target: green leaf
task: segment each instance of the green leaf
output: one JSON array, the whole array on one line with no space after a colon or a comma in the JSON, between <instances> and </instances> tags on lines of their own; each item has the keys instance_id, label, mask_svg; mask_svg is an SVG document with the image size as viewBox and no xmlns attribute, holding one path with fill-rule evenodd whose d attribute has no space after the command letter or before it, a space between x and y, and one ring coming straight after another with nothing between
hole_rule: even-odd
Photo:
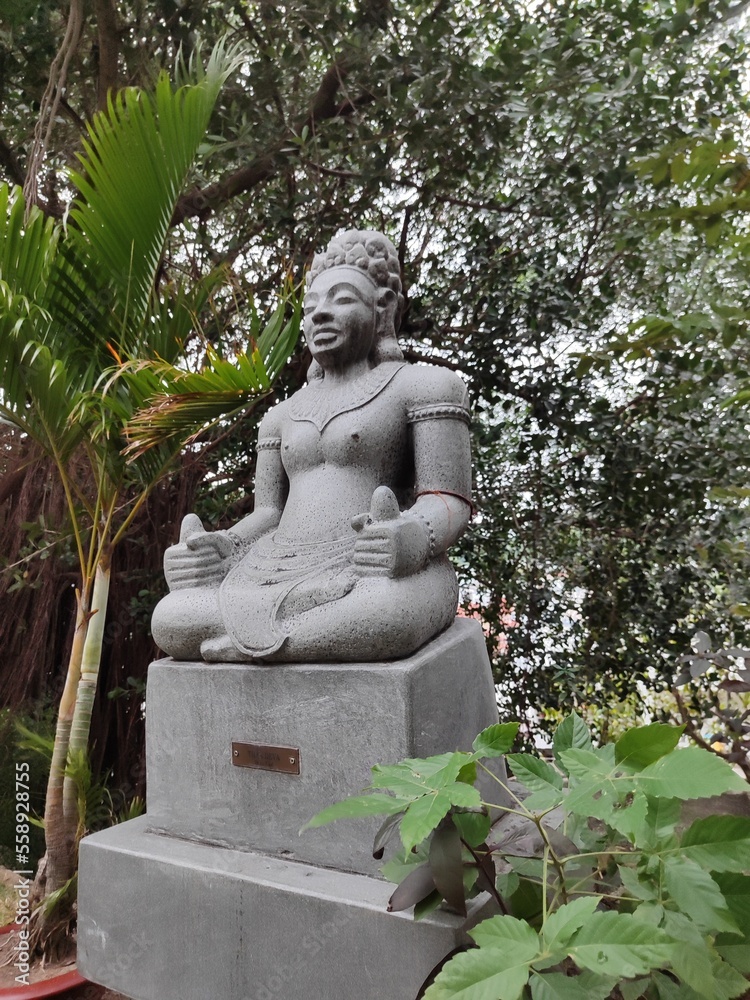
<instances>
[{"instance_id":1,"label":"green leaf","mask_svg":"<svg viewBox=\"0 0 750 1000\"><path fill-rule=\"evenodd\" d=\"M354 796L325 808L318 813L300 829L300 834L309 829L319 827L340 819L350 819L383 815L392 815L406 808L408 801L384 794L373 793Z\"/></svg>"},{"instance_id":2,"label":"green leaf","mask_svg":"<svg viewBox=\"0 0 750 1000\"><path fill-rule=\"evenodd\" d=\"M427 862L429 846L427 842L415 851L401 849L387 862L380 869L384 878L393 883L399 884L417 867Z\"/></svg>"},{"instance_id":3,"label":"green leaf","mask_svg":"<svg viewBox=\"0 0 750 1000\"><path fill-rule=\"evenodd\" d=\"M595 911L600 902L596 896L578 898L562 906L548 917L542 928L541 933L548 951L555 951L565 947L573 936Z\"/></svg>"},{"instance_id":4,"label":"green leaf","mask_svg":"<svg viewBox=\"0 0 750 1000\"><path fill-rule=\"evenodd\" d=\"M681 944L688 945L697 953L706 946L706 937L702 930L691 920L689 915L680 911L662 907L662 926L668 935Z\"/></svg>"},{"instance_id":5,"label":"green leaf","mask_svg":"<svg viewBox=\"0 0 750 1000\"><path fill-rule=\"evenodd\" d=\"M510 750L516 737L520 724L515 722L514 723L496 724L485 729L477 736L473 743L473 750L480 757L484 758L501 756Z\"/></svg>"},{"instance_id":6,"label":"green leaf","mask_svg":"<svg viewBox=\"0 0 750 1000\"><path fill-rule=\"evenodd\" d=\"M513 869L521 875L534 879L540 879L543 877L544 863L542 858L538 857L528 857L508 855L507 858Z\"/></svg>"},{"instance_id":7,"label":"green leaf","mask_svg":"<svg viewBox=\"0 0 750 1000\"><path fill-rule=\"evenodd\" d=\"M717 1000L731 1000L741 996L745 996L748 990L748 980L735 968L717 956L712 957L712 966L714 989Z\"/></svg>"},{"instance_id":8,"label":"green leaf","mask_svg":"<svg viewBox=\"0 0 750 1000\"><path fill-rule=\"evenodd\" d=\"M718 934L713 945L717 953L730 965L745 976L750 976L750 939L746 936L741 938L733 934Z\"/></svg>"},{"instance_id":9,"label":"green leaf","mask_svg":"<svg viewBox=\"0 0 750 1000\"><path fill-rule=\"evenodd\" d=\"M544 761L530 754L521 753L507 755L506 759L515 776L520 782L533 791L547 790L550 786L555 789L560 790L563 786L563 778L554 768Z\"/></svg>"},{"instance_id":10,"label":"green leaf","mask_svg":"<svg viewBox=\"0 0 750 1000\"><path fill-rule=\"evenodd\" d=\"M439 790L441 794L448 798L453 806L461 808L479 808L481 805L481 796L479 790L473 786L460 782L443 785Z\"/></svg>"},{"instance_id":11,"label":"green leaf","mask_svg":"<svg viewBox=\"0 0 750 1000\"><path fill-rule=\"evenodd\" d=\"M559 755L560 763L571 776L583 779L589 779L596 775L609 777L613 776L613 768L610 763L592 750L580 749L562 750Z\"/></svg>"},{"instance_id":12,"label":"green leaf","mask_svg":"<svg viewBox=\"0 0 750 1000\"><path fill-rule=\"evenodd\" d=\"M750 876L736 873L716 873L712 876L719 887L726 902L739 927L744 928L745 933L750 933Z\"/></svg>"},{"instance_id":13,"label":"green leaf","mask_svg":"<svg viewBox=\"0 0 750 1000\"><path fill-rule=\"evenodd\" d=\"M575 787L570 789L565 800L565 806L570 812L588 819L595 818L611 823L613 819L621 797L615 785L606 782L604 776L600 776L588 781L582 782Z\"/></svg>"},{"instance_id":14,"label":"green leaf","mask_svg":"<svg viewBox=\"0 0 750 1000\"><path fill-rule=\"evenodd\" d=\"M501 896L505 899L509 898L518 889L520 882L518 875L513 871L497 875L495 884L497 889Z\"/></svg>"},{"instance_id":15,"label":"green leaf","mask_svg":"<svg viewBox=\"0 0 750 1000\"><path fill-rule=\"evenodd\" d=\"M675 749L684 730L684 726L678 727L654 723L648 726L631 728L615 743L615 760L618 765L624 765L634 770L641 770Z\"/></svg>"},{"instance_id":16,"label":"green leaf","mask_svg":"<svg viewBox=\"0 0 750 1000\"><path fill-rule=\"evenodd\" d=\"M653 973L652 979L656 984L659 996L659 1000L706 1000L702 997L685 983L677 983L661 972Z\"/></svg>"},{"instance_id":17,"label":"green leaf","mask_svg":"<svg viewBox=\"0 0 750 1000\"><path fill-rule=\"evenodd\" d=\"M742 871L750 868L750 818L726 815L718 815L696 820L684 834L679 850L680 854L705 868L720 872Z\"/></svg>"},{"instance_id":18,"label":"green leaf","mask_svg":"<svg viewBox=\"0 0 750 1000\"><path fill-rule=\"evenodd\" d=\"M703 942L699 945L694 942L680 944L675 950L672 963L675 973L704 1000L730 1000L745 994L748 988L748 982L740 972L708 947L707 943Z\"/></svg>"},{"instance_id":19,"label":"green leaf","mask_svg":"<svg viewBox=\"0 0 750 1000\"><path fill-rule=\"evenodd\" d=\"M407 799L418 799L427 793L429 789L422 776L415 774L411 768L404 764L395 765L374 765L371 770L372 778L370 787L374 789L387 789Z\"/></svg>"},{"instance_id":20,"label":"green leaf","mask_svg":"<svg viewBox=\"0 0 750 1000\"><path fill-rule=\"evenodd\" d=\"M510 948L517 949L525 955L529 961L538 954L540 946L539 937L536 931L526 922L510 916L496 916L483 921L474 928L468 932L471 937L481 948L497 948L503 950Z\"/></svg>"},{"instance_id":21,"label":"green leaf","mask_svg":"<svg viewBox=\"0 0 750 1000\"><path fill-rule=\"evenodd\" d=\"M710 953L704 940L682 940L675 946L672 956L671 962L673 970L682 982L695 991L702 997L717 1000L714 990L713 972Z\"/></svg>"},{"instance_id":22,"label":"green leaf","mask_svg":"<svg viewBox=\"0 0 750 1000\"><path fill-rule=\"evenodd\" d=\"M538 813L547 812L563 802L565 795L564 789L558 789L551 785L546 785L538 791L534 792L523 800L524 809L532 813Z\"/></svg>"},{"instance_id":23,"label":"green leaf","mask_svg":"<svg viewBox=\"0 0 750 1000\"><path fill-rule=\"evenodd\" d=\"M641 904L634 910L633 915L634 919L655 926L662 926L664 921L665 913L665 909L660 903L647 901Z\"/></svg>"},{"instance_id":24,"label":"green leaf","mask_svg":"<svg viewBox=\"0 0 750 1000\"><path fill-rule=\"evenodd\" d=\"M459 777L471 778L474 772L466 771L467 766L476 767L470 754L460 752L446 753L423 759L407 759L395 765L375 765L371 770L372 775L371 788L387 788L398 794L414 797L422 795L431 790L442 789L455 783ZM476 791L462 781L465 791L456 793L459 796L463 795L463 800L455 804L468 806L479 805L481 798Z\"/></svg>"},{"instance_id":25,"label":"green leaf","mask_svg":"<svg viewBox=\"0 0 750 1000\"><path fill-rule=\"evenodd\" d=\"M402 821L400 831L402 843L407 850L419 845L437 826L451 808L451 801L448 796L440 792L426 794L409 805Z\"/></svg>"},{"instance_id":26,"label":"green leaf","mask_svg":"<svg viewBox=\"0 0 750 1000\"><path fill-rule=\"evenodd\" d=\"M124 87L109 99L107 110L94 116L80 156L81 170L70 175L79 193L71 207L69 231L74 241L79 233L78 247L81 264L95 274L104 268L111 279L115 295L117 319L124 329L138 330L146 316L176 202L204 137L217 96L228 75L239 65L238 52L220 43L211 54L205 71L195 62L192 75L199 77L197 83L174 90L165 72L159 76L153 95Z\"/></svg>"},{"instance_id":27,"label":"green leaf","mask_svg":"<svg viewBox=\"0 0 750 1000\"><path fill-rule=\"evenodd\" d=\"M673 837L676 826L680 819L682 806L679 800L671 798L664 799L660 798L647 797L647 808L645 821L641 829L635 831L636 837L635 842L640 846L654 848L667 839Z\"/></svg>"},{"instance_id":28,"label":"green leaf","mask_svg":"<svg viewBox=\"0 0 750 1000\"><path fill-rule=\"evenodd\" d=\"M638 872L634 869L623 865L619 865L618 870L623 886L629 895L644 900L655 900L657 897L657 893L651 885L641 880Z\"/></svg>"},{"instance_id":29,"label":"green leaf","mask_svg":"<svg viewBox=\"0 0 750 1000\"><path fill-rule=\"evenodd\" d=\"M486 839L492 824L492 818L484 812L468 812L462 813L456 812L453 816L453 820L463 840L471 847L475 847L483 843Z\"/></svg>"},{"instance_id":30,"label":"green leaf","mask_svg":"<svg viewBox=\"0 0 750 1000\"><path fill-rule=\"evenodd\" d=\"M577 964L598 974L610 975L615 977L630 978L646 974L668 962L674 947L674 942L669 936L659 929L634 920L631 914L609 913L594 913L575 936L569 947L569 953Z\"/></svg>"},{"instance_id":31,"label":"green leaf","mask_svg":"<svg viewBox=\"0 0 750 1000\"><path fill-rule=\"evenodd\" d=\"M619 991L623 1000L640 1000L649 984L650 979L644 979L625 981L618 984Z\"/></svg>"},{"instance_id":32,"label":"green leaf","mask_svg":"<svg viewBox=\"0 0 750 1000\"><path fill-rule=\"evenodd\" d=\"M536 972L532 973L530 980L531 993L533 1000L585 1000L607 1000L616 982L616 979L599 976L589 971L584 971L580 975L568 976L558 972L540 974Z\"/></svg>"},{"instance_id":33,"label":"green leaf","mask_svg":"<svg viewBox=\"0 0 750 1000\"><path fill-rule=\"evenodd\" d=\"M629 804L625 805L620 804L615 807L609 821L610 825L625 836L631 843L636 844L644 828L648 809L648 798L643 795L636 795Z\"/></svg>"},{"instance_id":34,"label":"green leaf","mask_svg":"<svg viewBox=\"0 0 750 1000\"><path fill-rule=\"evenodd\" d=\"M679 748L650 765L634 777L638 788L647 795L664 798L676 798L686 800L712 796L732 791L747 791L747 783L735 773L729 764L710 752L698 747Z\"/></svg>"},{"instance_id":35,"label":"green leaf","mask_svg":"<svg viewBox=\"0 0 750 1000\"><path fill-rule=\"evenodd\" d=\"M435 789L454 781L466 766L474 763L472 755L464 752L447 752L442 754L422 759L406 759L399 765L394 766L409 768L416 777L424 782L426 786Z\"/></svg>"},{"instance_id":36,"label":"green leaf","mask_svg":"<svg viewBox=\"0 0 750 1000\"><path fill-rule=\"evenodd\" d=\"M519 1000L529 978L529 963L532 957L525 959L512 947L505 952L495 948L478 948L456 955L445 966L425 993L424 1000Z\"/></svg>"},{"instance_id":37,"label":"green leaf","mask_svg":"<svg viewBox=\"0 0 750 1000\"><path fill-rule=\"evenodd\" d=\"M707 932L728 931L738 931L739 929L717 884L705 870L698 865L684 859L668 859L664 864L664 878L667 889L671 897L678 905L700 927Z\"/></svg>"},{"instance_id":38,"label":"green leaf","mask_svg":"<svg viewBox=\"0 0 750 1000\"><path fill-rule=\"evenodd\" d=\"M429 895L415 904L413 912L413 918L415 922L423 919L440 907L443 902L443 895L437 890L433 890Z\"/></svg>"},{"instance_id":39,"label":"green leaf","mask_svg":"<svg viewBox=\"0 0 750 1000\"><path fill-rule=\"evenodd\" d=\"M542 888L540 882L533 882L524 877L519 881L519 885L512 894L510 900L510 909L513 915L526 921L535 926L540 925L543 909ZM540 880L543 872L539 872ZM528 859L517 859L523 861Z\"/></svg>"},{"instance_id":40,"label":"green leaf","mask_svg":"<svg viewBox=\"0 0 750 1000\"><path fill-rule=\"evenodd\" d=\"M574 711L557 728L553 737L553 754L564 769L564 763L559 759L562 751L574 749L591 749L592 745L590 733L584 721Z\"/></svg>"}]
</instances>

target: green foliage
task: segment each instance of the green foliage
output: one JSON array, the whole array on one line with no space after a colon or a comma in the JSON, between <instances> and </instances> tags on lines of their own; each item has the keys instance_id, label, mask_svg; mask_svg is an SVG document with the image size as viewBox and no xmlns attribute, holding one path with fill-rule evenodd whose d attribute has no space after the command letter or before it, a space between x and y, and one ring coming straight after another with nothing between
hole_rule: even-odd
<instances>
[{"instance_id":1,"label":"green foliage","mask_svg":"<svg viewBox=\"0 0 750 1000\"><path fill-rule=\"evenodd\" d=\"M75 837L77 842L86 834L142 814L145 810L145 804L140 796L126 797L120 789L110 787L110 774L97 777L93 774L88 751L73 750L69 752L64 775L69 778L75 791L77 818ZM16 734L16 755L21 754L26 758L32 757L39 764L37 781L36 810L32 811L30 821L40 830L44 829L43 809L44 803L44 791L55 744L54 724L51 713L46 713L42 718L42 724L35 720L31 727L25 719L14 719L13 724ZM39 851L35 861L43 854L44 838L39 838ZM58 899L68 898L69 885ZM74 891L76 883L71 883Z\"/></svg>"},{"instance_id":2,"label":"green foliage","mask_svg":"<svg viewBox=\"0 0 750 1000\"><path fill-rule=\"evenodd\" d=\"M544 709L576 706L596 723L599 735L638 718L632 691L659 692L671 684L675 655L685 653L694 629L712 627L719 643L744 644L748 624L735 610L749 604L746 548L750 451L742 401L748 379L746 88L748 54L745 6L732 0L641 4L616 0L538 4L465 0L375 3L183 3L178 16L163 3L118 3L117 84L151 85L177 53L225 36L243 46L244 62L218 96L199 163L190 168L156 274L159 288L191 287L218 267L232 270L232 291L218 291L201 333L222 359L232 358L247 346L246 300L255 299L270 313L289 272L299 281L304 266L340 226L383 226L402 248L408 300L403 333L408 358L458 367L472 392L478 516L458 555L466 602L487 624L496 674L511 712L530 730L554 728ZM18 184L47 71L63 34L59 5L14 0L0 15L0 171ZM91 120L105 63L94 12L88 7L81 44L70 64L63 111L56 120L40 185L49 212L62 213L69 198L61 167L75 159L84 122ZM215 449L202 510L216 524L231 504L242 505L254 468L246 434L237 432ZM150 242L138 238L143 263L131 286L143 290L156 260ZM143 226L153 202L121 168ZM110 315L106 301L90 303L90 341ZM135 102L126 87L112 100L115 115ZM285 391L303 380L302 363L285 375ZM132 232L109 253L135 246ZM121 324L138 312L117 309Z\"/></svg>"},{"instance_id":3,"label":"green foliage","mask_svg":"<svg viewBox=\"0 0 750 1000\"><path fill-rule=\"evenodd\" d=\"M40 746L47 746L54 735L54 718L51 709L39 707L35 712L16 715L7 709L0 711L0 864L13 870L18 868L15 848L16 834L16 764L24 762L29 765L29 864L21 866L33 870L44 852L44 838L42 829L32 821L43 813L48 767L47 761L33 751L24 749L30 733Z\"/></svg>"},{"instance_id":4,"label":"green foliage","mask_svg":"<svg viewBox=\"0 0 750 1000\"><path fill-rule=\"evenodd\" d=\"M127 426L137 412L187 377L175 364L185 357L185 341L200 328L200 317L227 271L221 268L165 282L160 273L178 198L199 151L221 87L240 64L235 51L218 42L203 69L200 51L177 71L187 82L174 89L166 73L160 74L153 91L123 90L91 122L77 171L68 175L75 192L65 225L53 223L18 190L0 185L0 417L28 436L53 464L63 491L78 559L77 626L60 707L45 810L48 871L46 894L68 905L76 884L69 879L77 864L77 844L84 832L111 821L117 811L103 783L92 780L88 755L89 733L102 654L112 554L156 486L176 464L188 432L200 431L206 422L205 410L175 420L172 406L170 428L151 420L149 441L126 456ZM293 346L299 326L298 309L285 325L283 304L237 364L211 356L213 381L196 373L192 379L233 390L209 410L213 422L251 396L266 394Z\"/></svg>"},{"instance_id":5,"label":"green foliage","mask_svg":"<svg viewBox=\"0 0 750 1000\"><path fill-rule=\"evenodd\" d=\"M141 402L141 406L125 424L124 431L129 442L123 453L135 459L168 442L183 443L192 441L222 420L236 420L257 403L259 397L268 393L293 352L299 336L302 298L289 290L264 327L254 310L251 319L249 352L244 350L230 360L221 358L210 344L206 344L206 364L200 372L191 372L162 360L140 361L124 366L118 374L129 390ZM286 319L289 304L293 306L291 317Z\"/></svg>"},{"instance_id":6,"label":"green foliage","mask_svg":"<svg viewBox=\"0 0 750 1000\"><path fill-rule=\"evenodd\" d=\"M167 335L160 344L153 337L170 333L168 325L149 329L150 306L175 204L183 188L205 134L221 87L242 61L236 49L229 51L221 41L212 51L204 70L200 50L194 53L190 67L176 73L191 82L175 90L166 71L160 74L152 93L146 94L135 88L126 88L110 99L106 114L97 115L89 127L80 161L80 171L70 173L78 195L71 209L75 269L88 275L87 287L101 286L101 275L105 273L116 305L114 320L120 331L113 344L130 343L137 357L141 346L164 358L174 357L177 344ZM80 241L73 236L77 231L86 238ZM187 305L177 300L177 308Z\"/></svg>"},{"instance_id":7,"label":"green foliage","mask_svg":"<svg viewBox=\"0 0 750 1000\"><path fill-rule=\"evenodd\" d=\"M554 761L523 752L506 755L513 778L507 779L483 764L494 748L512 737L512 727L491 727L476 738L474 751L374 767L371 791L330 807L311 820L308 827L348 817L381 814L391 817L376 837L376 857L398 826L404 849L383 868L387 877L399 882L388 909L415 907L415 918L442 901L465 915L467 899L489 891L499 911L468 931L476 946L450 959L425 993L425 1000L603 1000L610 998L669 1000L674 996L729 1000L747 992L750 945L750 817L712 814L684 824L683 803L728 792L750 797L750 787L727 763L700 747L678 747L682 729L658 724L632 728L612 744L595 747L581 719L573 713L556 730ZM477 801L477 769L494 780L497 797ZM452 791L462 785L476 797ZM499 859L505 874L496 874Z\"/></svg>"}]
</instances>

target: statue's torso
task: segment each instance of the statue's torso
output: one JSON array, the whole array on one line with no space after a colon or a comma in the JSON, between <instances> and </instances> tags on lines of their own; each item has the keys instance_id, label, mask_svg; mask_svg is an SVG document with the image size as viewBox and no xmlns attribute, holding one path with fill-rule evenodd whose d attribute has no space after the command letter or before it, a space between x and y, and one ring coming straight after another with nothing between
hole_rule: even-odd
<instances>
[{"instance_id":1,"label":"statue's torso","mask_svg":"<svg viewBox=\"0 0 750 1000\"><path fill-rule=\"evenodd\" d=\"M330 410L321 417L316 402L327 391L321 386L311 393L306 388L282 406L280 459L289 481L289 495L276 535L281 540L313 541L339 537L352 532L351 518L368 510L373 492L379 485L388 485L405 503L413 484L413 468L403 389L404 375L395 365L389 380L381 378L372 385L372 392L363 392L352 398L360 404L334 416ZM303 394L312 397L308 406Z\"/></svg>"}]
</instances>

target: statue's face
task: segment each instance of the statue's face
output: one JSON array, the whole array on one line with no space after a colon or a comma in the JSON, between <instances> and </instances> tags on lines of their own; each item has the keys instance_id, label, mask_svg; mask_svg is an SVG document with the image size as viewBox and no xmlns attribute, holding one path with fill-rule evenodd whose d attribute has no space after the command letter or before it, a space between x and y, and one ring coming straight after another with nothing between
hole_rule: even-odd
<instances>
[{"instance_id":1,"label":"statue's face","mask_svg":"<svg viewBox=\"0 0 750 1000\"><path fill-rule=\"evenodd\" d=\"M367 358L373 346L376 328L376 307L377 291L369 279L353 267L336 267L323 272L314 280L304 298L304 334L312 355L323 367L344 365Z\"/></svg>"}]
</instances>

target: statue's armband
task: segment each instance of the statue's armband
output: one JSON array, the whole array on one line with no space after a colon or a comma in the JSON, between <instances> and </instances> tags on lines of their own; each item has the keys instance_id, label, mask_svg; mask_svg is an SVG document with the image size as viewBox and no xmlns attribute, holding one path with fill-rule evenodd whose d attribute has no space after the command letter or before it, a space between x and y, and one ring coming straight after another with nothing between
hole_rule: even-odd
<instances>
[{"instance_id":1,"label":"statue's armband","mask_svg":"<svg viewBox=\"0 0 750 1000\"><path fill-rule=\"evenodd\" d=\"M280 451L282 442L280 437L271 437L267 438L263 438L257 440L256 449L258 452L265 451Z\"/></svg>"},{"instance_id":2,"label":"statue's armband","mask_svg":"<svg viewBox=\"0 0 750 1000\"><path fill-rule=\"evenodd\" d=\"M416 406L406 411L413 443L416 493L444 491L466 497L471 497L471 455L469 431L470 415L468 408L457 402L439 402Z\"/></svg>"},{"instance_id":3,"label":"statue's armband","mask_svg":"<svg viewBox=\"0 0 750 1000\"><path fill-rule=\"evenodd\" d=\"M468 408L460 403L443 402L439 403L420 405L407 410L407 421L411 425L424 421L448 419L461 421L468 427L470 423L470 413Z\"/></svg>"}]
</instances>

